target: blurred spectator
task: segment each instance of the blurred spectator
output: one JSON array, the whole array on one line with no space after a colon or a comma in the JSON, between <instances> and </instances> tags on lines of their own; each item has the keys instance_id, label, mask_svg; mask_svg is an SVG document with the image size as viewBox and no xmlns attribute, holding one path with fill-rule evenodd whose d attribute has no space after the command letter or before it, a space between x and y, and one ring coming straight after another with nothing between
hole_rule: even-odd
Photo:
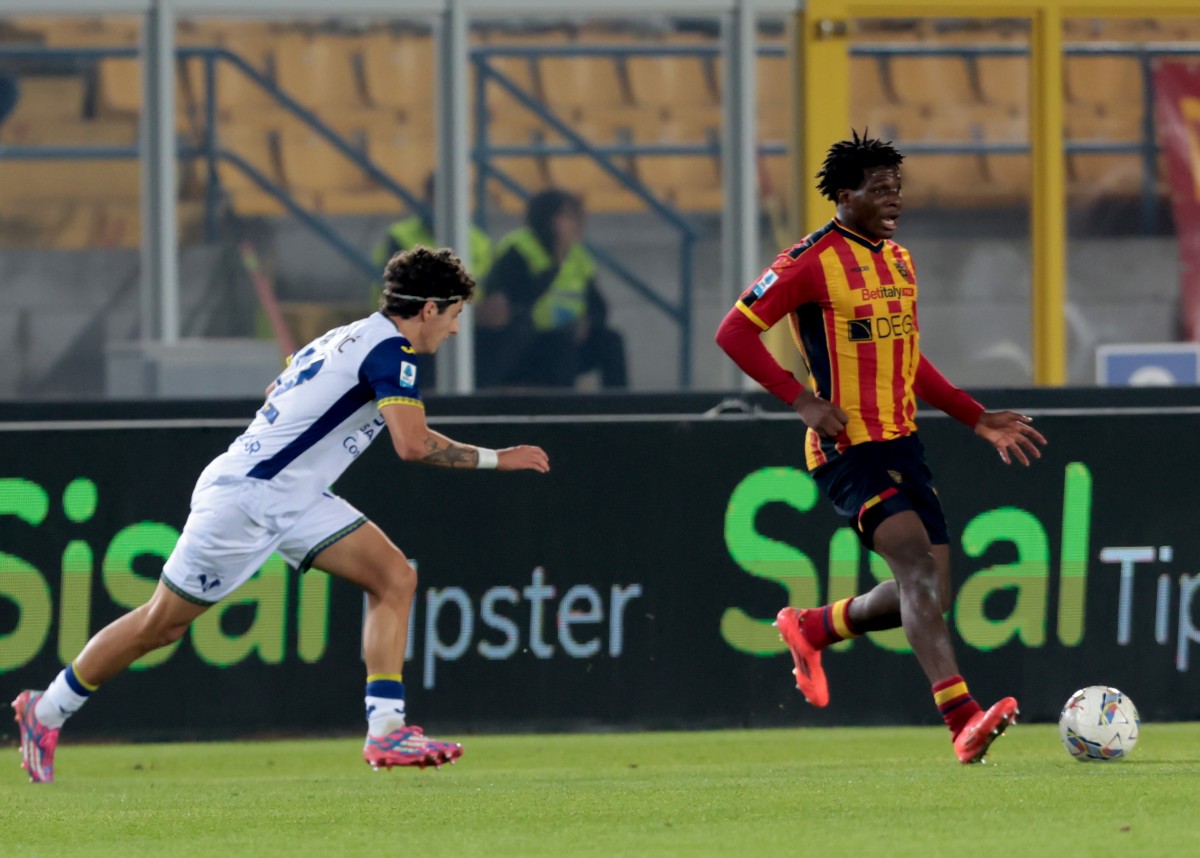
<instances>
[{"instance_id":1,"label":"blurred spectator","mask_svg":"<svg viewBox=\"0 0 1200 858\"><path fill-rule=\"evenodd\" d=\"M526 386L573 387L578 376L598 368L604 388L623 388L628 384L623 337L607 326L607 306L596 286L596 262L582 244L584 213L581 198L564 191L551 189L529 199L525 225L504 237L498 244L495 264L486 281L486 291L477 315L477 377L479 386Z\"/></svg>"}]
</instances>

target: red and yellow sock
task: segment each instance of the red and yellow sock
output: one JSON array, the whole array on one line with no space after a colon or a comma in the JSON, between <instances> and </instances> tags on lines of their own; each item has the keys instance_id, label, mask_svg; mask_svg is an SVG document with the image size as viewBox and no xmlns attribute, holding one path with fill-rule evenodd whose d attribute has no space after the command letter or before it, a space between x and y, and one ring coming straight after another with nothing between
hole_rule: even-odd
<instances>
[{"instance_id":1,"label":"red and yellow sock","mask_svg":"<svg viewBox=\"0 0 1200 858\"><path fill-rule=\"evenodd\" d=\"M803 616L804 620L800 625L801 633L811 646L817 649L822 649L843 640L859 636L861 632L854 626L849 617L849 609L854 597L850 597L819 608L806 611Z\"/></svg>"},{"instance_id":2,"label":"red and yellow sock","mask_svg":"<svg viewBox=\"0 0 1200 858\"><path fill-rule=\"evenodd\" d=\"M972 716L979 712L981 708L971 695L965 681L961 675L952 675L933 684L932 689L935 702L952 735L956 737L966 725Z\"/></svg>"}]
</instances>

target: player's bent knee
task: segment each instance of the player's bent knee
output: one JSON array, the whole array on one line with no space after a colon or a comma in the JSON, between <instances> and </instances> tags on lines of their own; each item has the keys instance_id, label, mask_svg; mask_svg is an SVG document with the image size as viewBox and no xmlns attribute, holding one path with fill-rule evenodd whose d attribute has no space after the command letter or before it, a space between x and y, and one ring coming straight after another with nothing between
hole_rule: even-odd
<instances>
[{"instance_id":1,"label":"player's bent knee","mask_svg":"<svg viewBox=\"0 0 1200 858\"><path fill-rule=\"evenodd\" d=\"M403 600L411 599L416 590L418 578L416 570L403 556L398 556L379 566L375 574L371 576L372 585L368 589L376 598Z\"/></svg>"}]
</instances>

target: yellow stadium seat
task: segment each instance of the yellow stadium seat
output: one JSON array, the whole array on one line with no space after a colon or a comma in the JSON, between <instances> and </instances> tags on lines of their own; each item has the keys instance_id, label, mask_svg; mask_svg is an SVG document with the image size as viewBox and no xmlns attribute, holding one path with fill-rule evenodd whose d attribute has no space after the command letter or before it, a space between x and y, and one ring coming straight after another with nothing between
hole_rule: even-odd
<instances>
[{"instance_id":1,"label":"yellow stadium seat","mask_svg":"<svg viewBox=\"0 0 1200 858\"><path fill-rule=\"evenodd\" d=\"M367 151L373 162L397 182L418 196L428 174L436 167L436 149L434 137L423 133L420 129L398 127L394 129L372 129L369 133Z\"/></svg>"},{"instance_id":2,"label":"yellow stadium seat","mask_svg":"<svg viewBox=\"0 0 1200 858\"><path fill-rule=\"evenodd\" d=\"M1027 113L1029 109L1030 93L1030 65L1029 58L1024 56L1000 55L989 56L983 55L976 59L981 97L985 104L1013 108Z\"/></svg>"},{"instance_id":3,"label":"yellow stadium seat","mask_svg":"<svg viewBox=\"0 0 1200 858\"><path fill-rule=\"evenodd\" d=\"M595 212L627 212L644 208L643 203L632 191L608 175L594 160L580 156L561 156L547 160L547 167L551 185L572 191L582 197L588 210Z\"/></svg>"},{"instance_id":4,"label":"yellow stadium seat","mask_svg":"<svg viewBox=\"0 0 1200 858\"><path fill-rule=\"evenodd\" d=\"M532 194L551 186L545 164L541 159L522 157L498 157L492 159L492 165ZM488 183L488 195L490 200L504 212L512 214L522 214L525 210L525 202L520 196L509 190L506 185L493 177Z\"/></svg>"},{"instance_id":5,"label":"yellow stadium seat","mask_svg":"<svg viewBox=\"0 0 1200 858\"><path fill-rule=\"evenodd\" d=\"M625 186L603 169L594 158L583 155L565 155L546 158L546 165L550 182L553 186L579 194L583 199L588 210L599 212L632 211L642 207L640 200ZM629 173L625 159L613 159L620 171Z\"/></svg>"},{"instance_id":6,"label":"yellow stadium seat","mask_svg":"<svg viewBox=\"0 0 1200 858\"><path fill-rule=\"evenodd\" d=\"M124 47L137 45L140 37L140 21L138 17L126 16L117 16L105 18L62 18L48 15L37 28L42 32L46 45L57 47Z\"/></svg>"},{"instance_id":7,"label":"yellow stadium seat","mask_svg":"<svg viewBox=\"0 0 1200 858\"><path fill-rule=\"evenodd\" d=\"M285 33L275 40L275 56L276 80L281 89L301 104L323 117L335 113L344 114L365 108L364 94L356 69L356 57L362 45L357 39L330 35L313 36L308 33Z\"/></svg>"},{"instance_id":8,"label":"yellow stadium seat","mask_svg":"<svg viewBox=\"0 0 1200 858\"><path fill-rule=\"evenodd\" d=\"M4 123L4 127L24 124L32 127L43 124L79 121L83 118L83 103L86 90L86 80L81 76L36 76L28 75L18 78L20 94L17 104Z\"/></svg>"},{"instance_id":9,"label":"yellow stadium seat","mask_svg":"<svg viewBox=\"0 0 1200 858\"><path fill-rule=\"evenodd\" d=\"M969 206L981 202L982 188L986 183L982 157L974 154L914 154L906 157L902 169L904 179L903 191L906 202L917 205L939 205L949 207Z\"/></svg>"},{"instance_id":10,"label":"yellow stadium seat","mask_svg":"<svg viewBox=\"0 0 1200 858\"><path fill-rule=\"evenodd\" d=\"M1072 102L1064 106L1066 124L1065 133L1068 140L1094 140L1128 142L1141 140L1142 135L1143 107L1141 103L1120 107L1109 104L1097 104Z\"/></svg>"},{"instance_id":11,"label":"yellow stadium seat","mask_svg":"<svg viewBox=\"0 0 1200 858\"><path fill-rule=\"evenodd\" d=\"M97 94L96 107L97 115L106 118L135 118L141 111L143 96L142 64L139 58L110 58L100 59L97 68ZM175 96L176 128L181 130L189 127L189 115L191 111L192 101L184 81L184 69L181 65L176 68L175 81Z\"/></svg>"},{"instance_id":12,"label":"yellow stadium seat","mask_svg":"<svg viewBox=\"0 0 1200 858\"><path fill-rule=\"evenodd\" d=\"M992 202L1014 204L1020 203L1028 200L1032 193L1032 160L1030 154L991 154L984 157L985 182L983 188Z\"/></svg>"},{"instance_id":13,"label":"yellow stadium seat","mask_svg":"<svg viewBox=\"0 0 1200 858\"><path fill-rule=\"evenodd\" d=\"M792 118L796 111L799 94L794 91L790 75L790 66L786 57L759 57L757 71L757 95L756 102L758 139L778 142L788 139L791 128Z\"/></svg>"},{"instance_id":14,"label":"yellow stadium seat","mask_svg":"<svg viewBox=\"0 0 1200 858\"><path fill-rule=\"evenodd\" d=\"M943 110L978 102L967 59L959 56L909 56L897 55L889 58L890 75L895 95L901 103L934 105Z\"/></svg>"},{"instance_id":15,"label":"yellow stadium seat","mask_svg":"<svg viewBox=\"0 0 1200 858\"><path fill-rule=\"evenodd\" d=\"M709 155L642 155L637 158L636 166L639 179L658 196L685 210L702 211L712 211L720 208L723 195L719 159ZM671 139L674 135L682 133L682 128L673 125L665 128L656 142L686 142Z\"/></svg>"},{"instance_id":16,"label":"yellow stadium seat","mask_svg":"<svg viewBox=\"0 0 1200 858\"><path fill-rule=\"evenodd\" d=\"M886 69L885 58L878 56L851 56L850 61L851 76L850 81L850 96L852 105L865 105L871 107L893 104L896 100L892 92Z\"/></svg>"},{"instance_id":17,"label":"yellow stadium seat","mask_svg":"<svg viewBox=\"0 0 1200 858\"><path fill-rule=\"evenodd\" d=\"M394 212L402 204L395 195L378 185L362 167L349 157L335 148L322 136L309 132L280 135L281 164L289 191L301 206L316 209L331 214L368 214ZM410 143L404 147L411 157L413 148ZM390 163L378 165L389 172Z\"/></svg>"},{"instance_id":18,"label":"yellow stadium seat","mask_svg":"<svg viewBox=\"0 0 1200 858\"><path fill-rule=\"evenodd\" d=\"M273 184L280 187L284 185L275 136L259 127L241 127L234 125L220 128L217 141L219 147L236 155ZM284 214L285 208L237 165L223 158L218 161L218 174L221 184L229 194L233 209L240 214L250 216Z\"/></svg>"},{"instance_id":19,"label":"yellow stadium seat","mask_svg":"<svg viewBox=\"0 0 1200 858\"><path fill-rule=\"evenodd\" d=\"M94 232L94 225L99 204L92 202L78 202L63 200L25 200L18 208L5 205L0 191L0 247L27 249L52 249L67 250L82 249L90 246Z\"/></svg>"},{"instance_id":20,"label":"yellow stadium seat","mask_svg":"<svg viewBox=\"0 0 1200 858\"><path fill-rule=\"evenodd\" d=\"M215 63L215 83L217 91L217 111L222 119L256 118L267 112L280 109L278 99L227 58L221 57ZM274 82L274 59L272 35L264 29L232 30L223 36L220 46L241 59L270 81ZM206 95L203 89L203 61L197 58L188 63L188 80L197 83L194 93L201 105Z\"/></svg>"},{"instance_id":21,"label":"yellow stadium seat","mask_svg":"<svg viewBox=\"0 0 1200 858\"><path fill-rule=\"evenodd\" d=\"M39 122L35 124L7 122L0 126L0 144L30 146L71 146L75 147L90 146L133 146L137 144L138 126L135 120L77 120L70 121Z\"/></svg>"},{"instance_id":22,"label":"yellow stadium seat","mask_svg":"<svg viewBox=\"0 0 1200 858\"><path fill-rule=\"evenodd\" d=\"M490 127L504 127L520 129L526 134L535 129L545 127L545 122L522 103L498 81L489 76L484 91ZM505 80L533 98L534 102L541 102L541 95L533 65L527 57L489 56L486 61L487 65Z\"/></svg>"},{"instance_id":23,"label":"yellow stadium seat","mask_svg":"<svg viewBox=\"0 0 1200 858\"><path fill-rule=\"evenodd\" d=\"M539 59L539 75L544 100L550 111L559 118L571 123L585 119L615 127L628 126L637 110L629 98L617 60L608 56L581 55L577 56L545 56Z\"/></svg>"},{"instance_id":24,"label":"yellow stadium seat","mask_svg":"<svg viewBox=\"0 0 1200 858\"><path fill-rule=\"evenodd\" d=\"M1123 109L1140 109L1143 97L1143 81L1140 64L1136 58L1127 56L1099 55L1068 55L1065 59L1065 97L1068 102L1082 104L1100 104L1108 106L1114 113Z\"/></svg>"},{"instance_id":25,"label":"yellow stadium seat","mask_svg":"<svg viewBox=\"0 0 1200 858\"><path fill-rule=\"evenodd\" d=\"M1143 171L1140 155L1074 153L1067 157L1068 190L1071 200L1079 202L1087 202L1104 197L1134 197L1140 194L1143 181Z\"/></svg>"},{"instance_id":26,"label":"yellow stadium seat","mask_svg":"<svg viewBox=\"0 0 1200 858\"><path fill-rule=\"evenodd\" d=\"M398 111L411 122L421 115L432 116L436 87L436 73L434 43L431 37L410 35L398 36L387 33L373 33L364 38L362 46L362 63L366 95L372 105Z\"/></svg>"},{"instance_id":27,"label":"yellow stadium seat","mask_svg":"<svg viewBox=\"0 0 1200 858\"><path fill-rule=\"evenodd\" d=\"M715 64L711 58L703 55L681 55L669 56L635 55L626 59L632 99L638 106L671 117L706 115L714 121L719 122L720 111L718 98L719 80ZM703 46L715 44L712 40L683 39L676 37L665 44L672 46Z\"/></svg>"},{"instance_id":28,"label":"yellow stadium seat","mask_svg":"<svg viewBox=\"0 0 1200 858\"><path fill-rule=\"evenodd\" d=\"M139 199L140 176L138 161L131 159L97 160L23 160L19 161L0 159L0 205L19 204L26 201L57 200L74 202L107 201L124 199L135 200Z\"/></svg>"}]
</instances>

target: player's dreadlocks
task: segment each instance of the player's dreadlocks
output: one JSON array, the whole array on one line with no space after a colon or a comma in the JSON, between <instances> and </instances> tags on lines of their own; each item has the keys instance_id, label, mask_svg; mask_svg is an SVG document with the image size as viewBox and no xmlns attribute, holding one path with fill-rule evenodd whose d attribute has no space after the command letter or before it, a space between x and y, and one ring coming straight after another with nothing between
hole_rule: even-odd
<instances>
[{"instance_id":1,"label":"player's dreadlocks","mask_svg":"<svg viewBox=\"0 0 1200 858\"><path fill-rule=\"evenodd\" d=\"M380 301L380 310L387 314L401 318L410 318L419 313L426 301L434 300L440 313L460 299L469 301L476 284L450 248L435 250L416 244L412 249L395 254L388 262L383 273L384 289Z\"/></svg>"},{"instance_id":2,"label":"player's dreadlocks","mask_svg":"<svg viewBox=\"0 0 1200 858\"><path fill-rule=\"evenodd\" d=\"M837 142L830 147L821 170L815 175L818 180L817 188L824 197L836 203L838 191L842 189L858 189L862 184L867 170L878 167L898 167L904 159L903 155L893 147L891 142L869 137L869 129L865 129L862 135L852 128L852 139Z\"/></svg>"}]
</instances>

